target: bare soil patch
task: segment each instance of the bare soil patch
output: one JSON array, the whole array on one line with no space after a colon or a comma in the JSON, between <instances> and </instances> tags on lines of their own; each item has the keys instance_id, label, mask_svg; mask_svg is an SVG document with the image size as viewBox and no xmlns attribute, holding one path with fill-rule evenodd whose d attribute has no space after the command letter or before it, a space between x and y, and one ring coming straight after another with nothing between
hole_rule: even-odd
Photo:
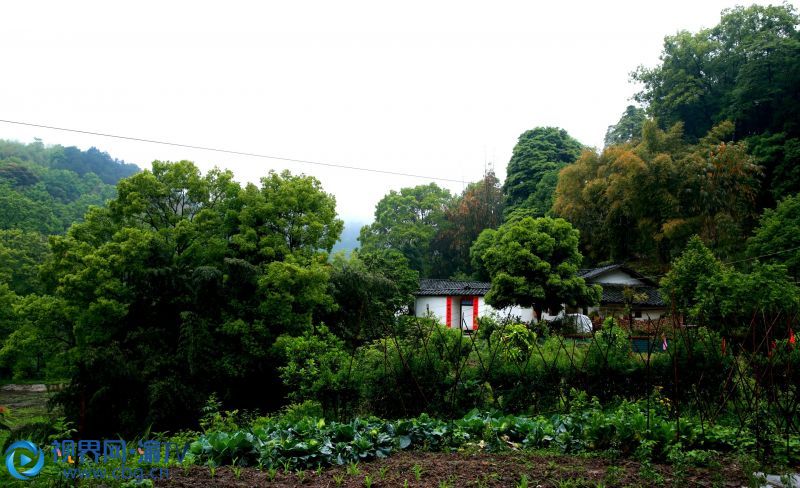
<instances>
[{"instance_id":1,"label":"bare soil patch","mask_svg":"<svg viewBox=\"0 0 800 488\"><path fill-rule=\"evenodd\" d=\"M403 452L388 458L357 464L357 474L352 466L331 467L320 472L310 471L286 472L282 469L276 472L262 471L252 468L244 468L237 472L229 467L218 468L213 475L208 467L194 466L185 470L179 468L171 470L171 479L157 482L155 486L176 487L218 486L223 487L366 487L460 487L464 486L487 487L517 487L525 475L528 487L572 487L623 486L640 487L663 486L711 486L732 487L747 486L747 478L734 460L725 460L714 468L678 468L661 465L644 466L634 461L568 456L515 453L505 454L486 454Z\"/></svg>"}]
</instances>

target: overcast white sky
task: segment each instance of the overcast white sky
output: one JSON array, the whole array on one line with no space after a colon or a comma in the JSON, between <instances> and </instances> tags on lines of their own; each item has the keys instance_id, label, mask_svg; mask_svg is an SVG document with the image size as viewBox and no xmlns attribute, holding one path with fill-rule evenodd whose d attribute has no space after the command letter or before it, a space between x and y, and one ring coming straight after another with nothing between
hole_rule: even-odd
<instances>
[{"instance_id":1,"label":"overcast white sky","mask_svg":"<svg viewBox=\"0 0 800 488\"><path fill-rule=\"evenodd\" d=\"M561 126L586 145L601 146L606 127L617 120L636 90L627 77L638 64L656 65L664 35L716 25L721 9L742 3L722 0L493 2L373 1L253 2L108 2L21 1L0 3L0 118L168 141L470 181L481 178L485 161L493 162L501 179L517 137L525 130L546 125ZM147 167L152 160L193 160L204 170L216 165L233 170L239 181L255 181L272 169L315 175L336 198L340 215L347 220L371 221L374 205L387 191L430 181L234 156L1 124L0 138L89 147L93 145L115 157ZM462 183L439 183L457 193Z\"/></svg>"}]
</instances>

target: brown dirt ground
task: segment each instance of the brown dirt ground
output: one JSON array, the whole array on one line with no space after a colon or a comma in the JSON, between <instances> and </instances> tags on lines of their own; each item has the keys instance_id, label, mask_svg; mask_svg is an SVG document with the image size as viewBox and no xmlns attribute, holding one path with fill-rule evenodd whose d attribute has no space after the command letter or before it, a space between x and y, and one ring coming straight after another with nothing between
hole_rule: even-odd
<instances>
[{"instance_id":1,"label":"brown dirt ground","mask_svg":"<svg viewBox=\"0 0 800 488\"><path fill-rule=\"evenodd\" d=\"M683 470L668 466L653 465L649 468L633 461L551 455L514 453L508 454L402 452L385 459L357 464L358 474L349 471L346 466L329 468L318 474L314 471L270 473L252 468L243 468L238 477L230 467L218 467L213 478L208 467L195 466L185 470L179 468L171 470L171 479L157 482L155 486L166 487L362 487L368 486L366 476L370 477L372 487L511 487L517 487L524 473L530 487L608 487L699 486L740 487L748 484L740 466L732 460L723 460L714 468L687 468ZM417 464L420 472L419 480L415 474Z\"/></svg>"}]
</instances>

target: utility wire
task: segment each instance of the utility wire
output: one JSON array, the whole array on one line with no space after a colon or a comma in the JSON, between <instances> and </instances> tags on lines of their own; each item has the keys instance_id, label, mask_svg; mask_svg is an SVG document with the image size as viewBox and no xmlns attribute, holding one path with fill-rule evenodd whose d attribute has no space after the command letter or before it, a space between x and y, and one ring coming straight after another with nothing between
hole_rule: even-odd
<instances>
[{"instance_id":1,"label":"utility wire","mask_svg":"<svg viewBox=\"0 0 800 488\"><path fill-rule=\"evenodd\" d=\"M69 132L147 143L207 151L244 156L321 166L342 169L416 178L430 180L450 182L463 184L462 180L414 174L334 163L323 162L263 154L219 148L172 142L106 133L38 124L26 122L0 119L0 122L10 124Z\"/></svg>"},{"instance_id":2,"label":"utility wire","mask_svg":"<svg viewBox=\"0 0 800 488\"><path fill-rule=\"evenodd\" d=\"M241 151L164 141L84 130L52 126L19 121L0 119L0 122L10 124L98 136L140 142L186 148L229 154L307 164L343 169L417 178L465 184L463 179L459 180L399 172L354 166L349 165L291 158ZM759 259L761 258L793 251L800 250L800 246L778 251L754 257L726 262L722 264L732 264ZM651 279L665 276L665 273L653 276L644 276Z\"/></svg>"},{"instance_id":3,"label":"utility wire","mask_svg":"<svg viewBox=\"0 0 800 488\"><path fill-rule=\"evenodd\" d=\"M742 259L733 261L726 262L722 264L731 264L758 259L764 257L772 256L773 255L780 254L797 250L800 250L800 246L798 246L793 248L777 251L754 257Z\"/></svg>"},{"instance_id":4,"label":"utility wire","mask_svg":"<svg viewBox=\"0 0 800 488\"><path fill-rule=\"evenodd\" d=\"M757 256L727 262L723 262L720 264L727 265L743 262L756 260L762 258L793 251L800 250L800 246L797 247L781 250ZM643 275L644 278L654 279L666 276L666 272L662 274L655 275L649 276Z\"/></svg>"}]
</instances>

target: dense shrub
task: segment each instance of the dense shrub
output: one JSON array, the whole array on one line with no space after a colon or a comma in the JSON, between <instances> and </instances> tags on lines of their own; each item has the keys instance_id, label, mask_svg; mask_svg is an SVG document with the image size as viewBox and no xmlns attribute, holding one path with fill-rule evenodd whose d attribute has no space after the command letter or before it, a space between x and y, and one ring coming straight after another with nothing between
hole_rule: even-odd
<instances>
[{"instance_id":1,"label":"dense shrub","mask_svg":"<svg viewBox=\"0 0 800 488\"><path fill-rule=\"evenodd\" d=\"M471 339L463 335L460 331L446 328L430 320L420 320L402 336L394 335L373 342L359 350L353 379L360 388L362 403L361 410L388 416L399 416L419 414L424 411L446 414L455 408L456 393L472 347Z\"/></svg>"}]
</instances>

